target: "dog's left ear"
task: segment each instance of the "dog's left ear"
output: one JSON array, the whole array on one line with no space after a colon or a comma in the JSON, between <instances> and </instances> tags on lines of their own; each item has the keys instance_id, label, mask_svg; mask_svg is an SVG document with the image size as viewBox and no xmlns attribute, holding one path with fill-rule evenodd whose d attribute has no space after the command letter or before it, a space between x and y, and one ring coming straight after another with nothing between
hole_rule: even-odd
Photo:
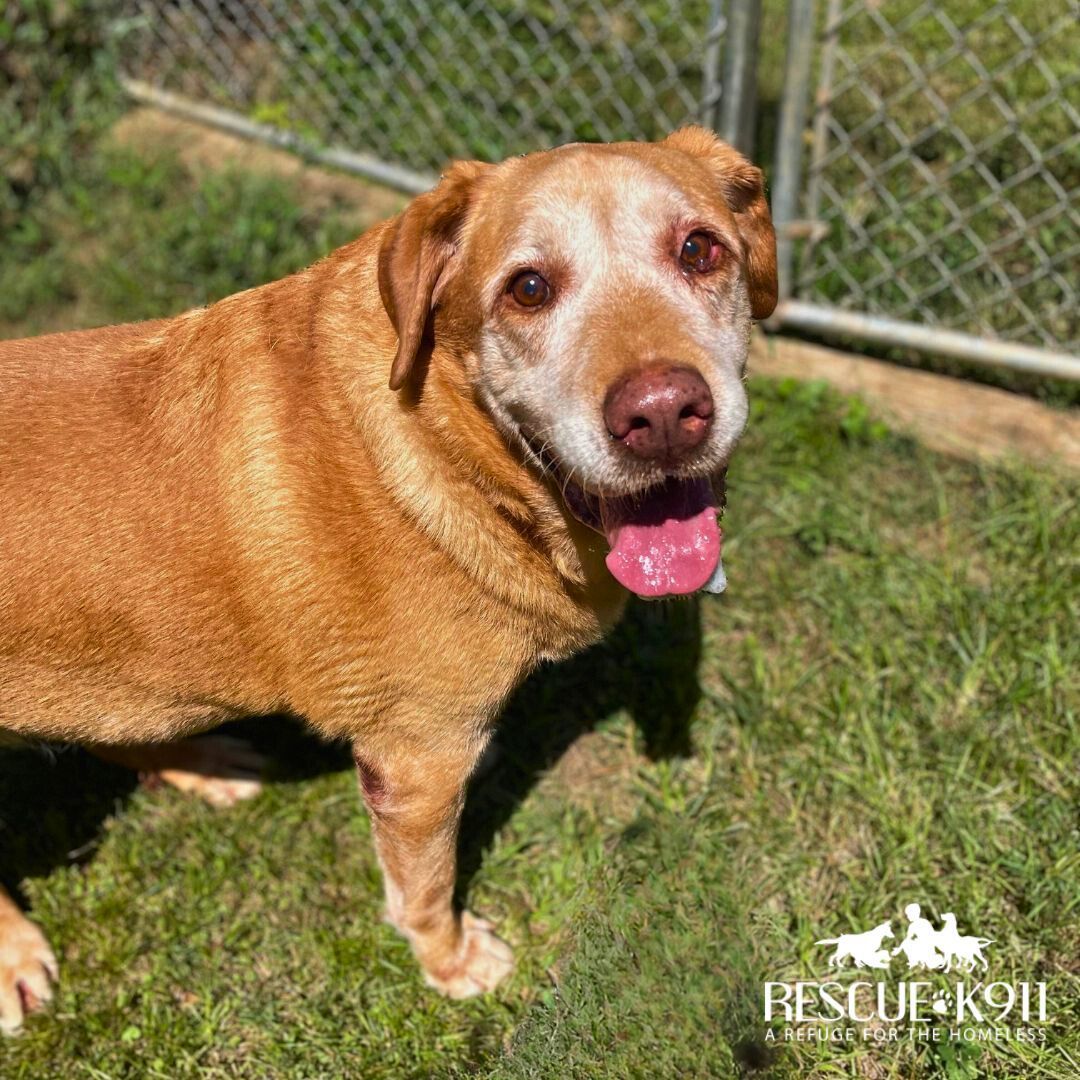
<instances>
[{"instance_id":1,"label":"dog's left ear","mask_svg":"<svg viewBox=\"0 0 1080 1080\"><path fill-rule=\"evenodd\" d=\"M746 276L753 318L760 320L770 316L777 305L778 293L775 234L764 190L763 173L732 147L704 128L689 126L678 130L663 140L662 145L706 161L717 174L725 200L734 215L746 252Z\"/></svg>"},{"instance_id":2,"label":"dog's left ear","mask_svg":"<svg viewBox=\"0 0 1080 1080\"><path fill-rule=\"evenodd\" d=\"M457 249L458 233L475 191L477 179L492 166L475 160L454 163L434 189L414 199L395 221L383 240L378 257L378 281L383 304L398 336L398 346L391 370L389 383L391 390L398 390L405 384L416 360L429 315L445 280L445 274Z\"/></svg>"}]
</instances>

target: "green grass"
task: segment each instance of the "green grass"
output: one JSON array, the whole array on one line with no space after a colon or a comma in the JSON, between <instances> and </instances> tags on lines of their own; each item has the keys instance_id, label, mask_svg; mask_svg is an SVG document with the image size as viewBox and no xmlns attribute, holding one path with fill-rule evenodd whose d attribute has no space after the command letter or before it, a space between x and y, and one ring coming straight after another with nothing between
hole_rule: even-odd
<instances>
[{"instance_id":1,"label":"green grass","mask_svg":"<svg viewBox=\"0 0 1080 1080\"><path fill-rule=\"evenodd\" d=\"M345 206L316 215L300 204L294 184L271 175L246 173L237 169L197 174L184 167L174 154L161 150L144 154L105 145L90 154L76 178L47 192L22 220L0 256L0 330L5 336L36 333L62 325L87 325L152 318L198 306L229 293L281 277L353 237Z\"/></svg>"},{"instance_id":2,"label":"green grass","mask_svg":"<svg viewBox=\"0 0 1080 1080\"><path fill-rule=\"evenodd\" d=\"M77 752L0 754L0 879L20 889L60 954L64 978L54 1009L0 1049L0 1077L88 1077L727 1077L1075 1078L1080 1057L1080 890L1075 552L1080 542L1075 480L1019 467L981 468L937 456L888 432L856 401L841 400L818 384L757 382L750 430L732 468L726 530L730 593L698 604L636 605L610 641L569 663L541 671L515 696L502 723L497 764L474 785L464 832L461 890L473 908L498 920L519 954L515 978L494 998L453 1005L424 989L406 947L381 920L378 872L347 757L274 720L244 726L273 758L272 780L259 800L220 814L167 790L136 789L133 778ZM16 313L22 325L164 313L308 262L337 240L340 220L305 214L289 185L235 174L198 180L173 161L111 159L88 204L58 190L49 250L73 292L56 306L43 288ZM764 1041L762 982L823 974L815 939L894 918L911 899L995 940L989 955L995 977L1048 981L1051 1009L1045 1044L991 1044L959 1055L945 1046L779 1046Z\"/></svg>"}]
</instances>

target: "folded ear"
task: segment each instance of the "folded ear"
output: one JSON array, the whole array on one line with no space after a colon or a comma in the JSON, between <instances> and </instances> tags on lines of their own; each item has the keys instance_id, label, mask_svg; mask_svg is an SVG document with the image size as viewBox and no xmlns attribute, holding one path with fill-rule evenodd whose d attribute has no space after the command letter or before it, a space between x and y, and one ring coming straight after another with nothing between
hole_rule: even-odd
<instances>
[{"instance_id":1,"label":"folded ear","mask_svg":"<svg viewBox=\"0 0 1080 1080\"><path fill-rule=\"evenodd\" d=\"M760 320L767 318L775 308L778 296L775 235L764 190L763 174L737 151L708 130L688 125L664 139L662 145L706 161L716 173L725 199L734 216L745 246L747 282L753 318Z\"/></svg>"},{"instance_id":2,"label":"folded ear","mask_svg":"<svg viewBox=\"0 0 1080 1080\"><path fill-rule=\"evenodd\" d=\"M427 321L457 247L459 231L474 192L477 178L492 166L476 161L455 162L434 189L414 199L396 220L382 242L378 262L378 282L383 303L398 336L398 348L392 365L389 384L392 390L398 390L405 384L416 360Z\"/></svg>"}]
</instances>

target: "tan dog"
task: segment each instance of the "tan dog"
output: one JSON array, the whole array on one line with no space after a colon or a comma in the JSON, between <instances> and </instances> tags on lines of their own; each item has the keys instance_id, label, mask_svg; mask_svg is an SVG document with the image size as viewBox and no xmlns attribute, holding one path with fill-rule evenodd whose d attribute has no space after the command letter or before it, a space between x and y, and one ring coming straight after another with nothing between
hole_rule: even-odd
<instances>
[{"instance_id":1,"label":"tan dog","mask_svg":"<svg viewBox=\"0 0 1080 1080\"><path fill-rule=\"evenodd\" d=\"M493 165L461 163L402 213L304 272L168 320L0 344L0 725L16 735L100 745L137 764L136 744L154 744L152 765L183 785L195 743L161 747L242 715L293 711L324 735L351 739L385 879L388 916L411 943L429 984L457 998L492 989L511 969L511 952L484 921L451 908L456 836L465 787L504 698L543 659L564 657L595 641L618 618L629 590L652 597L723 587L714 489L748 415L742 379L752 318L767 317L776 302L775 244L760 172L707 131L689 127L656 144L574 145ZM27 1007L48 998L57 963L40 933L0 895L0 1024L15 1029Z\"/></svg>"}]
</instances>

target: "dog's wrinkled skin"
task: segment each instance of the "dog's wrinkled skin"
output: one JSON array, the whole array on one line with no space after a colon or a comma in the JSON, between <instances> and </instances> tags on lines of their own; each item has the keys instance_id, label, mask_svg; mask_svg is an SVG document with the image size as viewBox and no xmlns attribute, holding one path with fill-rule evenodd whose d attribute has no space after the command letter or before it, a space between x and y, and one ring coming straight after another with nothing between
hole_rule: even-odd
<instances>
[{"instance_id":1,"label":"dog's wrinkled skin","mask_svg":"<svg viewBox=\"0 0 1080 1080\"><path fill-rule=\"evenodd\" d=\"M351 739L385 877L388 917L409 938L429 984L457 998L492 989L511 969L511 953L484 921L452 909L455 841L464 789L506 695L543 659L564 657L597 640L619 616L627 595L605 568L605 540L571 514L560 490L570 478L592 495L624 496L669 475L710 476L723 469L747 416L742 380L751 317L766 317L775 302L775 248L759 172L707 132L687 128L661 143L566 147L493 166L463 162L401 214L302 273L169 320L0 344L0 725L16 735L99 744L117 753L199 734L232 717L290 710L324 734ZM612 381L658 359L699 369L716 405L707 440L674 469L618 453L600 415ZM33 1003L46 999L57 968L43 937L0 896L0 1024L11 1031ZM725 253L715 271L692 280L674 265L683 234L706 227ZM523 266L547 274L555 299L541 311L522 311L507 296L507 280Z\"/></svg>"}]
</instances>

